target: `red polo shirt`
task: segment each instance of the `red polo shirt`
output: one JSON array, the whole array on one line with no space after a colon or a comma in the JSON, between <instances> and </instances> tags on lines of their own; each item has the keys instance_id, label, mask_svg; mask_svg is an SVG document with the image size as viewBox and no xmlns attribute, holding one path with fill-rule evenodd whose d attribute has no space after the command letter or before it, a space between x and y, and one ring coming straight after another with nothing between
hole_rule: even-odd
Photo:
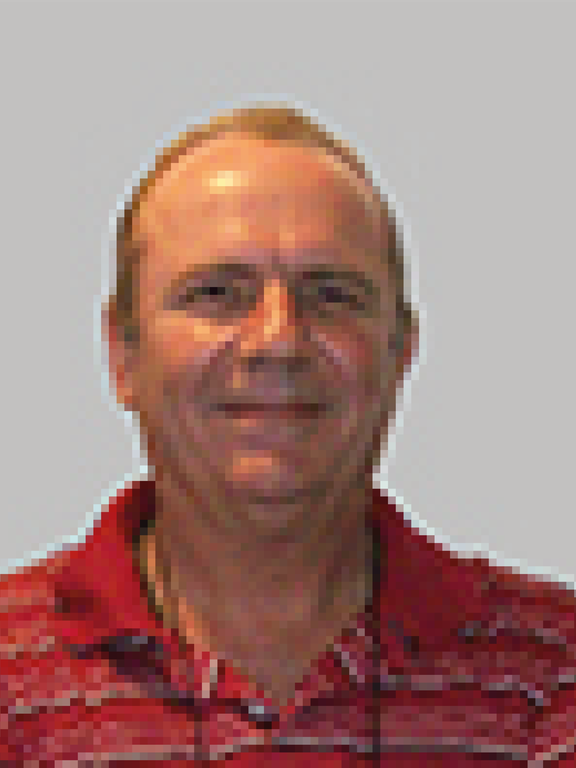
<instances>
[{"instance_id":1,"label":"red polo shirt","mask_svg":"<svg viewBox=\"0 0 576 768\"><path fill-rule=\"evenodd\" d=\"M576 727L574 597L568 590L497 568L480 559L467 560L443 549L411 524L387 497L374 488L371 524L376 541L375 598L316 663L299 686L291 704L279 710L241 673L214 657L202 655L165 626L153 610L133 555L133 542L154 514L154 483L148 479L124 490L107 506L85 542L4 579L0 591L0 762L12 766L124 765L173 766L200 763L245 768L268 766L444 766L543 764L575 765Z\"/></svg>"}]
</instances>

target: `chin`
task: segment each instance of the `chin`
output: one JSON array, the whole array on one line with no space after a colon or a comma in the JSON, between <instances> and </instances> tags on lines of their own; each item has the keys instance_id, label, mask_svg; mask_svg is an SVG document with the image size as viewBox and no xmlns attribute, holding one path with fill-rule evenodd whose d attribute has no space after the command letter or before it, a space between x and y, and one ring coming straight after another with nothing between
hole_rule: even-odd
<instances>
[{"instance_id":1,"label":"chin","mask_svg":"<svg viewBox=\"0 0 576 768\"><path fill-rule=\"evenodd\" d=\"M240 497L244 500L271 504L276 503L294 503L304 498L312 492L316 484L300 479L276 476L265 478L260 474L256 476L243 475L242 477L232 477L227 484L232 496Z\"/></svg>"},{"instance_id":2,"label":"chin","mask_svg":"<svg viewBox=\"0 0 576 768\"><path fill-rule=\"evenodd\" d=\"M306 496L309 491L308 487L303 485L287 484L271 484L265 485L257 481L253 483L245 480L241 482L235 482L230 485L230 490L232 494L242 498L244 501L252 501L255 503L287 503L296 502Z\"/></svg>"}]
</instances>

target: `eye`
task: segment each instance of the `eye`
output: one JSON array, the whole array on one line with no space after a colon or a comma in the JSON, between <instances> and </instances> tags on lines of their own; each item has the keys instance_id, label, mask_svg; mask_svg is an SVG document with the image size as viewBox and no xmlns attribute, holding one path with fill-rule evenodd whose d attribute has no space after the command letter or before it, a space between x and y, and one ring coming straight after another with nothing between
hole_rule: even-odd
<instances>
[{"instance_id":1,"label":"eye","mask_svg":"<svg viewBox=\"0 0 576 768\"><path fill-rule=\"evenodd\" d=\"M354 300L354 297L339 286L338 285L327 285L321 286L319 290L326 301L331 302L337 302L341 303L344 302L349 303Z\"/></svg>"},{"instance_id":2,"label":"eye","mask_svg":"<svg viewBox=\"0 0 576 768\"><path fill-rule=\"evenodd\" d=\"M250 289L246 282L238 279L212 279L199 284L186 286L178 298L178 305L195 305L203 309L215 307L219 309L224 308L230 309L247 300L250 294Z\"/></svg>"},{"instance_id":3,"label":"eye","mask_svg":"<svg viewBox=\"0 0 576 768\"><path fill-rule=\"evenodd\" d=\"M322 283L305 289L306 296L314 301L333 308L341 306L355 308L364 308L364 303L358 293L346 286L335 283Z\"/></svg>"},{"instance_id":4,"label":"eye","mask_svg":"<svg viewBox=\"0 0 576 768\"><path fill-rule=\"evenodd\" d=\"M212 282L196 287L193 292L193 296L198 297L220 297L230 292L230 287L221 282Z\"/></svg>"}]
</instances>

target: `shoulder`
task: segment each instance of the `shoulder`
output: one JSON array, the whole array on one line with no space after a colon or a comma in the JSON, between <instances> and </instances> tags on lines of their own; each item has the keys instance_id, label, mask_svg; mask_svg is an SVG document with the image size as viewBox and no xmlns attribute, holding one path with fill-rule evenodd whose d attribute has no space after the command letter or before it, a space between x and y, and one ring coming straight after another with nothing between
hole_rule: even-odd
<instances>
[{"instance_id":1,"label":"shoulder","mask_svg":"<svg viewBox=\"0 0 576 768\"><path fill-rule=\"evenodd\" d=\"M465 552L438 540L424 528L409 519L398 517L400 524L393 517L392 538L388 547L386 576L392 586L385 594L385 607L391 602L424 647L440 650L459 637L466 639L469 650L473 647L472 639L488 636L494 639L509 635L531 639L536 644L556 645L576 657L576 586L503 563L486 554Z\"/></svg>"},{"instance_id":2,"label":"shoulder","mask_svg":"<svg viewBox=\"0 0 576 768\"><path fill-rule=\"evenodd\" d=\"M51 558L44 562L24 567L10 573L0 575L0 762L11 762L20 754L14 727L19 714L33 712L35 703L45 698L46 683L52 680L57 667L58 645L55 630L55 594L53 586L53 573L56 560Z\"/></svg>"},{"instance_id":3,"label":"shoulder","mask_svg":"<svg viewBox=\"0 0 576 768\"><path fill-rule=\"evenodd\" d=\"M147 704L136 684L115 670L104 653L78 653L74 643L70 641L70 626L74 630L76 622L70 620L67 604L60 599L59 577L68 560L67 553L60 553L34 565L0 576L0 764L20 765L24 756L52 754L52 749L78 748L77 740L89 734L93 716L100 722L100 705L106 708L106 717L101 718L102 732L110 735L111 719L117 703L137 701L139 706ZM68 727L71 721L78 725L73 731ZM58 738L46 738L46 734L58 734Z\"/></svg>"},{"instance_id":4,"label":"shoulder","mask_svg":"<svg viewBox=\"0 0 576 768\"><path fill-rule=\"evenodd\" d=\"M502 696L502 691L517 692L524 699L531 717L543 730L541 737L545 743L557 726L556 719L564 715L571 728L576 726L576 592L570 585L486 560L480 560L467 565L475 572L471 580L478 584L479 600L471 614L459 624L452 643L447 643L446 652L438 655L447 663L448 677L459 674L458 669L491 697Z\"/></svg>"},{"instance_id":5,"label":"shoulder","mask_svg":"<svg viewBox=\"0 0 576 768\"><path fill-rule=\"evenodd\" d=\"M63 618L59 609L59 601L56 586L58 573L66 557L65 553L60 553L11 573L0 575L0 708L5 709L31 701L66 662L69 655L62 631Z\"/></svg>"},{"instance_id":6,"label":"shoulder","mask_svg":"<svg viewBox=\"0 0 576 768\"><path fill-rule=\"evenodd\" d=\"M54 585L54 577L64 557L56 555L35 564L29 565L7 574L0 575L0 659L10 658L15 654L45 647L53 639L51 631L56 613L56 597Z\"/></svg>"},{"instance_id":7,"label":"shoulder","mask_svg":"<svg viewBox=\"0 0 576 768\"><path fill-rule=\"evenodd\" d=\"M472 564L475 579L479 586L484 624L493 633L510 632L532 638L544 644L557 646L576 658L576 591L574 586L540 575L531 574L512 567L480 559Z\"/></svg>"},{"instance_id":8,"label":"shoulder","mask_svg":"<svg viewBox=\"0 0 576 768\"><path fill-rule=\"evenodd\" d=\"M529 764L542 764L574 749L574 734L576 730L576 594L571 587L481 558L464 558L444 551L425 569L417 569L424 583L426 572L432 585L422 583L425 598L417 607L417 613L427 617L426 624L419 620L412 625L420 631L399 663L391 664L384 654L380 661L380 681L387 700L380 723L384 743L410 748L419 743L447 752L465 743L468 752L486 755L509 754Z\"/></svg>"}]
</instances>

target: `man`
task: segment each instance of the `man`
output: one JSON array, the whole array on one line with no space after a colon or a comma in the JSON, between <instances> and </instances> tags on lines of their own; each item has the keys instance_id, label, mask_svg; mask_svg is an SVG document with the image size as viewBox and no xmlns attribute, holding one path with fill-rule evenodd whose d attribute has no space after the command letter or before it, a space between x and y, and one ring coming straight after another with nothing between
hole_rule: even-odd
<instances>
[{"instance_id":1,"label":"man","mask_svg":"<svg viewBox=\"0 0 576 768\"><path fill-rule=\"evenodd\" d=\"M263 107L235 111L184 135L164 152L135 192L118 225L118 286L102 311L110 368L119 402L138 417L153 477L120 493L85 543L6 579L3 586L2 759L11 765L116 765L130 761L150 765L229 760L242 768L260 765L468 765L487 760L494 765L572 758L575 729L573 595L562 588L509 573L483 561L458 559L410 527L391 501L372 487L371 472L393 416L398 392L417 351L418 322L404 295L401 240L390 210L354 152L294 109Z\"/></svg>"}]
</instances>

